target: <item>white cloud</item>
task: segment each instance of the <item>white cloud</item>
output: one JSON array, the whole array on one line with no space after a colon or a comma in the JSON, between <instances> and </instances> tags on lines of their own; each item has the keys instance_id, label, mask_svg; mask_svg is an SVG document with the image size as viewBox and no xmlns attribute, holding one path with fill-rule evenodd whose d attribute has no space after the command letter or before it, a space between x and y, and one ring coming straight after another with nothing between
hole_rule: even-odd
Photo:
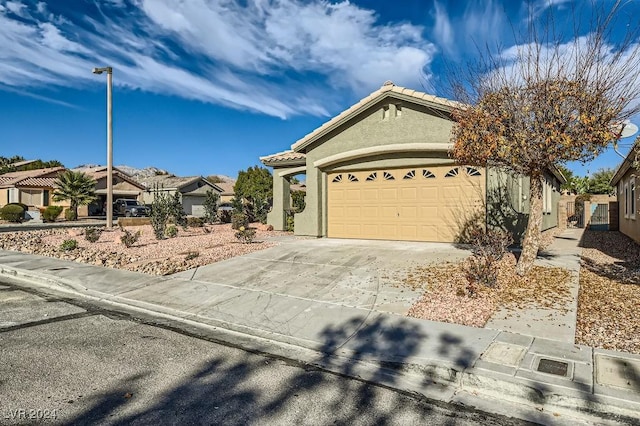
<instances>
[{"instance_id":1,"label":"white cloud","mask_svg":"<svg viewBox=\"0 0 640 426\"><path fill-rule=\"evenodd\" d=\"M99 6L103 16L85 18L84 25L72 25L66 16L52 16L40 2L30 10L12 3L12 8L30 16L26 22L13 19L0 8L0 81L9 86L24 87L45 85L76 86L97 81L89 71L94 66L110 65L114 67L114 84L265 113L280 117L302 114L326 115L335 105L339 87L358 95L369 93L388 79L414 88L434 55L434 46L423 38L423 28L405 22L380 24L374 12L347 2L331 3L320 0L249 0L245 2L209 0L134 0L129 19L114 21L109 17L107 3L117 3L119 7L126 7L123 1L105 0ZM304 78L310 74L315 76L313 84Z\"/></svg>"}]
</instances>

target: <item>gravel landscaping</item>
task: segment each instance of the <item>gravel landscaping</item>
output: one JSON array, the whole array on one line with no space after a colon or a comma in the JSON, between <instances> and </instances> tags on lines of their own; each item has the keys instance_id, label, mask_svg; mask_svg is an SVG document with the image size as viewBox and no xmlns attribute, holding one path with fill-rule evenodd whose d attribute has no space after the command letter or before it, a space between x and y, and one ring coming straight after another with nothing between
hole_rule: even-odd
<instances>
[{"instance_id":1,"label":"gravel landscaping","mask_svg":"<svg viewBox=\"0 0 640 426\"><path fill-rule=\"evenodd\" d=\"M640 246L620 232L607 232L585 231L582 243L583 251L578 308L576 343L597 347L640 354Z\"/></svg>"},{"instance_id":2,"label":"gravel landscaping","mask_svg":"<svg viewBox=\"0 0 640 426\"><path fill-rule=\"evenodd\" d=\"M290 235L282 232L267 231L256 223L257 230L254 242L247 244L239 243L230 224L218 224L179 230L177 237L160 240L156 240L150 225L125 228L131 232L142 231L139 239L132 247L126 248L120 239L124 233L117 227L110 231L105 230L95 244L85 240L82 228L37 230L5 233L0 234L0 249L17 251L42 255L79 262L158 275L166 275L186 270L264 249L276 244L264 240L267 236ZM79 248L65 252L60 248L63 240L76 239Z\"/></svg>"}]
</instances>

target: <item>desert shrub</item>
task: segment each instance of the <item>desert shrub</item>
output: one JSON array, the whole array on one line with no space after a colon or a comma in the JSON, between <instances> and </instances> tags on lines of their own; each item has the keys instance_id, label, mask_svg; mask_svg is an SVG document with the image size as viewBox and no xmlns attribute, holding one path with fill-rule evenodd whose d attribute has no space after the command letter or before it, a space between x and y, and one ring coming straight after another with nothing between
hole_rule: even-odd
<instances>
[{"instance_id":1,"label":"desert shrub","mask_svg":"<svg viewBox=\"0 0 640 426\"><path fill-rule=\"evenodd\" d=\"M186 261L192 260L198 257L200 253L197 251L193 251L186 253L185 258Z\"/></svg>"},{"instance_id":2,"label":"desert shrub","mask_svg":"<svg viewBox=\"0 0 640 426\"><path fill-rule=\"evenodd\" d=\"M64 240L61 244L60 249L64 251L70 251L74 250L78 248L78 244L77 240L73 239L66 239L68 240Z\"/></svg>"},{"instance_id":3,"label":"desert shrub","mask_svg":"<svg viewBox=\"0 0 640 426\"><path fill-rule=\"evenodd\" d=\"M103 231L103 228L93 227L87 227L84 231L84 235L86 240L92 243L94 243L98 241Z\"/></svg>"},{"instance_id":4,"label":"desert shrub","mask_svg":"<svg viewBox=\"0 0 640 426\"><path fill-rule=\"evenodd\" d=\"M215 223L218 219L218 213L219 195L215 192L209 189L206 193L203 205L205 212L205 217L206 222L210 224Z\"/></svg>"},{"instance_id":5,"label":"desert shrub","mask_svg":"<svg viewBox=\"0 0 640 426\"><path fill-rule=\"evenodd\" d=\"M187 226L190 227L203 227L205 223L205 220L201 218L197 217L188 217L187 220Z\"/></svg>"},{"instance_id":6,"label":"desert shrub","mask_svg":"<svg viewBox=\"0 0 640 426\"><path fill-rule=\"evenodd\" d=\"M228 210L223 210L219 212L219 220L223 223L231 223L232 219L232 211Z\"/></svg>"},{"instance_id":7,"label":"desert shrub","mask_svg":"<svg viewBox=\"0 0 640 426\"><path fill-rule=\"evenodd\" d=\"M291 232L293 232L295 223L294 217L295 211L290 209L285 211L285 230Z\"/></svg>"},{"instance_id":8,"label":"desert shrub","mask_svg":"<svg viewBox=\"0 0 640 426\"><path fill-rule=\"evenodd\" d=\"M187 227L187 217L182 204L181 195L177 190L173 195L168 197L169 204L168 205L169 215L173 223L182 227L185 228Z\"/></svg>"},{"instance_id":9,"label":"desert shrub","mask_svg":"<svg viewBox=\"0 0 640 426\"><path fill-rule=\"evenodd\" d=\"M155 237L159 240L164 239L165 235L165 231L170 215L170 210L169 206L170 202L169 197L165 192L156 190L158 189L156 187L154 199L151 206L150 220L152 228L153 228Z\"/></svg>"},{"instance_id":10,"label":"desert shrub","mask_svg":"<svg viewBox=\"0 0 640 426\"><path fill-rule=\"evenodd\" d=\"M12 204L8 204L0 209L0 218L7 221L16 223L20 223L24 218L24 214L25 210L20 205Z\"/></svg>"},{"instance_id":11,"label":"desert shrub","mask_svg":"<svg viewBox=\"0 0 640 426\"><path fill-rule=\"evenodd\" d=\"M472 255L465 263L464 270L468 282L467 291L471 296L477 291L476 286L481 285L492 287L496 285L498 276L497 265L507 252L507 247L514 242L511 235L501 230L485 229L481 227L477 227L469 233Z\"/></svg>"},{"instance_id":12,"label":"desert shrub","mask_svg":"<svg viewBox=\"0 0 640 426\"><path fill-rule=\"evenodd\" d=\"M48 222L54 222L60 214L62 212L63 208L60 206L49 205L42 212L42 217L43 221Z\"/></svg>"},{"instance_id":13,"label":"desert shrub","mask_svg":"<svg viewBox=\"0 0 640 426\"><path fill-rule=\"evenodd\" d=\"M246 244L252 243L255 237L256 231L254 228L250 228L243 226L241 226L235 234L235 236L241 243Z\"/></svg>"},{"instance_id":14,"label":"desert shrub","mask_svg":"<svg viewBox=\"0 0 640 426\"><path fill-rule=\"evenodd\" d=\"M121 228L124 234L125 235L122 235L120 239L123 244L128 248L133 246L139 239L141 234L141 231L136 231L138 232L133 233L123 228Z\"/></svg>"},{"instance_id":15,"label":"desert shrub","mask_svg":"<svg viewBox=\"0 0 640 426\"><path fill-rule=\"evenodd\" d=\"M68 209L65 209L64 215L66 220L69 221L74 221L77 219L76 212L72 209Z\"/></svg>"},{"instance_id":16,"label":"desert shrub","mask_svg":"<svg viewBox=\"0 0 640 426\"><path fill-rule=\"evenodd\" d=\"M169 238L173 238L177 236L178 232L178 228L174 225L168 225L165 231L165 235Z\"/></svg>"},{"instance_id":17,"label":"desert shrub","mask_svg":"<svg viewBox=\"0 0 640 426\"><path fill-rule=\"evenodd\" d=\"M245 213L239 212L234 212L231 217L232 227L233 229L238 230L242 227L247 228L249 223L249 219L247 215Z\"/></svg>"}]
</instances>

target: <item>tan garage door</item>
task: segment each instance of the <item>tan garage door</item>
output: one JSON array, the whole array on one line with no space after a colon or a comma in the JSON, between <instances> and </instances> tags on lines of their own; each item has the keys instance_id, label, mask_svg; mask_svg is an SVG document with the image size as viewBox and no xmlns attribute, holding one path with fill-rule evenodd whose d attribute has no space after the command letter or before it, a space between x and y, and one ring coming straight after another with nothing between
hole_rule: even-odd
<instances>
[{"instance_id":1,"label":"tan garage door","mask_svg":"<svg viewBox=\"0 0 640 426\"><path fill-rule=\"evenodd\" d=\"M461 166L435 166L429 167L329 173L328 178L328 236L335 238L351 238L449 242L454 241L463 225L484 210L485 179L484 170Z\"/></svg>"}]
</instances>

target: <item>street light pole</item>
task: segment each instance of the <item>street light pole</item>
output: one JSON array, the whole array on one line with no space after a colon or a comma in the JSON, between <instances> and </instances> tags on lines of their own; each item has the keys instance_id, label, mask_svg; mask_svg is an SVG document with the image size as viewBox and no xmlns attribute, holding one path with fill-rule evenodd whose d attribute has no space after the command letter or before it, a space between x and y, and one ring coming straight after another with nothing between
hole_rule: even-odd
<instances>
[{"instance_id":1,"label":"street light pole","mask_svg":"<svg viewBox=\"0 0 640 426\"><path fill-rule=\"evenodd\" d=\"M111 229L113 222L113 149L113 133L112 110L112 67L105 67L101 68L94 68L92 73L97 74L107 73L107 175L106 222L107 229Z\"/></svg>"}]
</instances>

